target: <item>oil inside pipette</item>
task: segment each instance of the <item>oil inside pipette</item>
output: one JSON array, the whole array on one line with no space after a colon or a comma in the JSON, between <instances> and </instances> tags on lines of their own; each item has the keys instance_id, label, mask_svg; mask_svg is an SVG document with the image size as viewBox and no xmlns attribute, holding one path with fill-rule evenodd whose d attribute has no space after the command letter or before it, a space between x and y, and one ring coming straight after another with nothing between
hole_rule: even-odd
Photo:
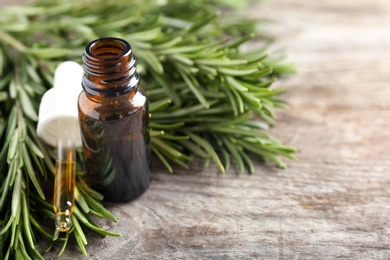
<instances>
[{"instance_id":1,"label":"oil inside pipette","mask_svg":"<svg viewBox=\"0 0 390 260\"><path fill-rule=\"evenodd\" d=\"M58 143L58 157L56 161L55 171L54 192L53 205L54 211L56 215L55 225L57 230L61 232L65 232L69 230L72 226L72 222L71 218L74 208L74 198L75 176L76 171L75 156L75 149L70 140L65 141L61 140Z\"/></svg>"}]
</instances>

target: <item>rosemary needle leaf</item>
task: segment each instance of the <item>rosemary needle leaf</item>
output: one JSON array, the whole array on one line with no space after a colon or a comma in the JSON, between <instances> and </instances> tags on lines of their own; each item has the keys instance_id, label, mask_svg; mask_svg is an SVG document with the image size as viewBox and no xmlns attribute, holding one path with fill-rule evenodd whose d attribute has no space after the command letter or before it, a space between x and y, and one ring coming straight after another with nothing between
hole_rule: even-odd
<instances>
[{"instance_id":1,"label":"rosemary needle leaf","mask_svg":"<svg viewBox=\"0 0 390 260\"><path fill-rule=\"evenodd\" d=\"M244 43L252 39L256 36L255 33L251 33L245 36L246 37L241 37L241 38L235 41L224 46L222 47L225 48L236 48L243 44Z\"/></svg>"},{"instance_id":2,"label":"rosemary needle leaf","mask_svg":"<svg viewBox=\"0 0 390 260\"><path fill-rule=\"evenodd\" d=\"M21 200L22 204L22 208L23 222L24 223L23 226L27 239L31 248L35 250L33 235L31 231L31 227L29 219L29 212L28 205L26 199L25 193L23 191L22 193Z\"/></svg>"},{"instance_id":3,"label":"rosemary needle leaf","mask_svg":"<svg viewBox=\"0 0 390 260\"><path fill-rule=\"evenodd\" d=\"M36 67L35 69L34 66L30 65L32 66L25 66L27 73L33 82L37 83L41 83L41 80L39 76L36 71Z\"/></svg>"},{"instance_id":4,"label":"rosemary needle leaf","mask_svg":"<svg viewBox=\"0 0 390 260\"><path fill-rule=\"evenodd\" d=\"M69 55L71 52L71 50L63 48L44 48L40 49L36 48L29 48L31 49L27 49L24 51L28 54L31 54L37 58L39 59L43 59L45 60L50 59L63 57Z\"/></svg>"},{"instance_id":5,"label":"rosemary needle leaf","mask_svg":"<svg viewBox=\"0 0 390 260\"><path fill-rule=\"evenodd\" d=\"M235 99L237 103L237 106L239 114L240 114L244 113L245 107L244 108L244 103L242 97L244 93L245 92L241 92L241 96L240 93L235 89L237 88L231 87L230 88L231 92L232 92Z\"/></svg>"},{"instance_id":6,"label":"rosemary needle leaf","mask_svg":"<svg viewBox=\"0 0 390 260\"><path fill-rule=\"evenodd\" d=\"M237 149L236 145L232 144L230 140L227 138L223 136L221 138L223 142L227 149L233 157L237 164L239 173L243 173L244 171L244 164L238 148Z\"/></svg>"},{"instance_id":7,"label":"rosemary needle leaf","mask_svg":"<svg viewBox=\"0 0 390 260\"><path fill-rule=\"evenodd\" d=\"M6 233L13 223L15 218L14 216L10 216L10 217L7 223L3 228L0 233L0 235L4 235Z\"/></svg>"},{"instance_id":8,"label":"rosemary needle leaf","mask_svg":"<svg viewBox=\"0 0 390 260\"><path fill-rule=\"evenodd\" d=\"M5 9L2 9L1 12L3 14L8 14L13 15L11 14L17 13L21 15L38 15L44 13L44 9L40 7L26 6L23 5L19 6L12 6Z\"/></svg>"},{"instance_id":9,"label":"rosemary needle leaf","mask_svg":"<svg viewBox=\"0 0 390 260\"><path fill-rule=\"evenodd\" d=\"M205 49L206 47L207 49L207 45L198 45L196 46L187 46L177 47L167 48L159 51L159 54L166 55L172 54L187 53L191 53L200 51Z\"/></svg>"},{"instance_id":10,"label":"rosemary needle leaf","mask_svg":"<svg viewBox=\"0 0 390 260\"><path fill-rule=\"evenodd\" d=\"M286 164L279 158L272 153L270 152L255 148L257 147L255 146L253 146L243 141L239 140L237 140L238 143L246 149L265 158L269 159L275 162L278 166L282 168L286 168Z\"/></svg>"},{"instance_id":11,"label":"rosemary needle leaf","mask_svg":"<svg viewBox=\"0 0 390 260\"><path fill-rule=\"evenodd\" d=\"M202 150L199 146L188 140L183 140L179 142L181 144L192 152L196 155L202 158L210 158L210 155L206 152Z\"/></svg>"},{"instance_id":12,"label":"rosemary needle leaf","mask_svg":"<svg viewBox=\"0 0 390 260\"><path fill-rule=\"evenodd\" d=\"M247 101L247 103L252 105L258 110L262 108L262 105L261 100L250 93L245 92L241 92L242 97Z\"/></svg>"},{"instance_id":13,"label":"rosemary needle leaf","mask_svg":"<svg viewBox=\"0 0 390 260\"><path fill-rule=\"evenodd\" d=\"M149 108L149 112L152 112L150 113L157 111L162 110L173 102L172 101L171 99L163 99L165 100L161 100L151 103L150 102Z\"/></svg>"},{"instance_id":14,"label":"rosemary needle leaf","mask_svg":"<svg viewBox=\"0 0 390 260\"><path fill-rule=\"evenodd\" d=\"M12 137L8 150L7 162L10 163L12 159L13 159L15 155L17 150L17 146L19 142L18 136L18 132L15 131L13 136Z\"/></svg>"},{"instance_id":15,"label":"rosemary needle leaf","mask_svg":"<svg viewBox=\"0 0 390 260\"><path fill-rule=\"evenodd\" d=\"M259 71L254 75L259 78L262 77L267 76L273 73L273 67L267 67Z\"/></svg>"},{"instance_id":16,"label":"rosemary needle leaf","mask_svg":"<svg viewBox=\"0 0 390 260\"><path fill-rule=\"evenodd\" d=\"M159 75L155 73L151 72L151 74L153 78L168 94L170 98L176 106L180 107L181 105L181 99L178 94L173 88L173 86L166 81L167 80L163 78Z\"/></svg>"},{"instance_id":17,"label":"rosemary needle leaf","mask_svg":"<svg viewBox=\"0 0 390 260\"><path fill-rule=\"evenodd\" d=\"M77 185L78 189L81 189L89 195L94 199L98 201L102 201L104 197L103 195L96 191L90 188L87 184L83 179L84 178L77 178Z\"/></svg>"},{"instance_id":18,"label":"rosemary needle leaf","mask_svg":"<svg viewBox=\"0 0 390 260\"><path fill-rule=\"evenodd\" d=\"M31 120L36 121L38 120L38 116L32 104L30 99L27 95L25 91L21 88L18 90L20 90L19 92L21 104L23 111L26 115L26 116L30 118Z\"/></svg>"},{"instance_id":19,"label":"rosemary needle leaf","mask_svg":"<svg viewBox=\"0 0 390 260\"><path fill-rule=\"evenodd\" d=\"M139 40L144 41L150 41L158 38L161 37L162 29L161 27L157 27L152 29L139 32L131 33L128 37L130 41L135 41Z\"/></svg>"},{"instance_id":20,"label":"rosemary needle leaf","mask_svg":"<svg viewBox=\"0 0 390 260\"><path fill-rule=\"evenodd\" d=\"M169 173L173 173L173 171L172 167L169 163L165 158L161 152L153 146L152 145L151 149L157 156L167 169Z\"/></svg>"},{"instance_id":21,"label":"rosemary needle leaf","mask_svg":"<svg viewBox=\"0 0 390 260\"><path fill-rule=\"evenodd\" d=\"M74 194L75 200L76 200L78 204L85 213L88 213L90 209L87 202L86 201L83 196L79 191L77 184L74 189Z\"/></svg>"},{"instance_id":22,"label":"rosemary needle leaf","mask_svg":"<svg viewBox=\"0 0 390 260\"><path fill-rule=\"evenodd\" d=\"M87 252L85 246L87 243L87 241L85 235L78 222L77 218L73 215L72 214L73 229L71 230L74 230L75 234L76 241L80 249L84 256L87 256Z\"/></svg>"},{"instance_id":23,"label":"rosemary needle leaf","mask_svg":"<svg viewBox=\"0 0 390 260\"><path fill-rule=\"evenodd\" d=\"M18 210L20 207L21 187L22 185L22 173L20 169L18 169L16 173L16 175L13 192L12 197L11 211L13 217L17 218L17 214Z\"/></svg>"},{"instance_id":24,"label":"rosemary needle leaf","mask_svg":"<svg viewBox=\"0 0 390 260\"><path fill-rule=\"evenodd\" d=\"M22 143L21 146L21 152L23 160L26 166L26 169L30 179L32 182L40 197L44 200L45 198L44 194L39 184L39 182L36 176L36 174L33 168L25 143Z\"/></svg>"},{"instance_id":25,"label":"rosemary needle leaf","mask_svg":"<svg viewBox=\"0 0 390 260\"><path fill-rule=\"evenodd\" d=\"M198 64L216 66L229 66L244 65L248 63L248 61L246 60L242 60L234 59L236 60L224 59L197 59L194 61Z\"/></svg>"},{"instance_id":26,"label":"rosemary needle leaf","mask_svg":"<svg viewBox=\"0 0 390 260\"><path fill-rule=\"evenodd\" d=\"M239 153L240 153L241 157L247 165L248 169L250 174L252 174L256 171L255 170L254 166L251 160L247 154L241 149L238 149Z\"/></svg>"},{"instance_id":27,"label":"rosemary needle leaf","mask_svg":"<svg viewBox=\"0 0 390 260\"><path fill-rule=\"evenodd\" d=\"M192 133L188 132L184 133L189 136L191 139L197 143L206 150L209 154L211 158L216 164L223 175L225 172L225 170L221 162L219 157L210 143L201 137Z\"/></svg>"},{"instance_id":28,"label":"rosemary needle leaf","mask_svg":"<svg viewBox=\"0 0 390 260\"><path fill-rule=\"evenodd\" d=\"M236 88L237 91L247 92L248 90L249 89L245 87L232 77L230 76L226 76L225 78L228 83L235 88Z\"/></svg>"},{"instance_id":29,"label":"rosemary needle leaf","mask_svg":"<svg viewBox=\"0 0 390 260\"><path fill-rule=\"evenodd\" d=\"M69 238L69 236L70 232L66 232L66 235L65 240L61 249L57 256L60 257L63 253L64 252L68 242Z\"/></svg>"},{"instance_id":30,"label":"rosemary needle leaf","mask_svg":"<svg viewBox=\"0 0 390 260\"><path fill-rule=\"evenodd\" d=\"M206 108L209 108L210 106L210 105L207 101L203 95L198 89L196 86L198 84L196 83L194 77L191 81L190 79L183 71L179 70L180 75L197 98L202 105Z\"/></svg>"},{"instance_id":31,"label":"rosemary needle leaf","mask_svg":"<svg viewBox=\"0 0 390 260\"><path fill-rule=\"evenodd\" d=\"M54 238L53 237L53 236L46 232L41 226L34 218L30 213L29 218L30 222L35 228L40 233L44 236L50 239Z\"/></svg>"},{"instance_id":32,"label":"rosemary needle leaf","mask_svg":"<svg viewBox=\"0 0 390 260\"><path fill-rule=\"evenodd\" d=\"M32 259L37 260L45 260L40 254L36 248L32 249L30 249L29 252L30 253L31 251Z\"/></svg>"},{"instance_id":33,"label":"rosemary needle leaf","mask_svg":"<svg viewBox=\"0 0 390 260\"><path fill-rule=\"evenodd\" d=\"M205 72L209 79L212 80L218 75L218 71L216 69L209 66L203 65L199 65L198 67L200 68L202 72Z\"/></svg>"},{"instance_id":34,"label":"rosemary needle leaf","mask_svg":"<svg viewBox=\"0 0 390 260\"><path fill-rule=\"evenodd\" d=\"M184 168L184 169L188 169L189 168L188 164L184 160L190 161L192 159L190 158L185 158L179 157L175 157L168 153L165 153L166 157L174 162L178 165Z\"/></svg>"},{"instance_id":35,"label":"rosemary needle leaf","mask_svg":"<svg viewBox=\"0 0 390 260\"><path fill-rule=\"evenodd\" d=\"M185 125L183 122L181 122L170 124L160 124L152 122L150 122L150 127L153 129L160 129L162 130L175 129L179 128Z\"/></svg>"},{"instance_id":36,"label":"rosemary needle leaf","mask_svg":"<svg viewBox=\"0 0 390 260\"><path fill-rule=\"evenodd\" d=\"M15 130L17 121L17 110L15 105L9 114L9 116L7 122L6 136L5 137L7 142L15 133L14 130Z\"/></svg>"},{"instance_id":37,"label":"rosemary needle leaf","mask_svg":"<svg viewBox=\"0 0 390 260\"><path fill-rule=\"evenodd\" d=\"M189 138L188 136L174 135L169 134L165 133L164 132L161 136L162 139L170 140L179 141L184 140L188 140Z\"/></svg>"},{"instance_id":38,"label":"rosemary needle leaf","mask_svg":"<svg viewBox=\"0 0 390 260\"><path fill-rule=\"evenodd\" d=\"M239 70L236 69L224 68L223 68L222 67L217 69L220 73L227 75L234 76L239 76L252 75L254 73L258 72L258 69Z\"/></svg>"},{"instance_id":39,"label":"rosemary needle leaf","mask_svg":"<svg viewBox=\"0 0 390 260\"><path fill-rule=\"evenodd\" d=\"M21 225L19 225L21 207L19 207L17 211L17 215L14 220L12 224L11 235L11 239L10 246L14 246L14 248L16 248L18 247L19 239L18 241L19 234L21 230Z\"/></svg>"},{"instance_id":40,"label":"rosemary needle leaf","mask_svg":"<svg viewBox=\"0 0 390 260\"><path fill-rule=\"evenodd\" d=\"M188 33L193 33L197 31L201 28L207 25L218 16L220 15L220 12L218 12L213 14L212 14L207 17L206 15L206 17L195 22L189 27L188 27L184 30Z\"/></svg>"},{"instance_id":41,"label":"rosemary needle leaf","mask_svg":"<svg viewBox=\"0 0 390 260\"><path fill-rule=\"evenodd\" d=\"M228 87L225 91L227 95L228 99L229 103L230 101L231 108L233 111L233 115L236 116L239 114L239 109L236 101L234 96L232 92ZM240 114L242 110L241 107L240 105L240 107Z\"/></svg>"},{"instance_id":42,"label":"rosemary needle leaf","mask_svg":"<svg viewBox=\"0 0 390 260\"><path fill-rule=\"evenodd\" d=\"M84 224L86 225L86 226L97 233L103 236L111 236L120 237L121 235L121 234L114 232L108 231L101 228L95 226L88 222Z\"/></svg>"},{"instance_id":43,"label":"rosemary needle leaf","mask_svg":"<svg viewBox=\"0 0 390 260\"><path fill-rule=\"evenodd\" d=\"M153 144L169 154L177 158L182 157L183 155L183 154L174 148L170 146L163 141L156 137L155 138L151 138L151 140L152 144Z\"/></svg>"},{"instance_id":44,"label":"rosemary needle leaf","mask_svg":"<svg viewBox=\"0 0 390 260\"><path fill-rule=\"evenodd\" d=\"M154 49L167 49L180 43L183 39L181 36L180 36L169 39L171 38L166 39L166 41L162 43L156 44L154 45Z\"/></svg>"},{"instance_id":45,"label":"rosemary needle leaf","mask_svg":"<svg viewBox=\"0 0 390 260\"><path fill-rule=\"evenodd\" d=\"M19 244L16 250L17 250L16 253L17 258L25 260L32 260L28 254L27 254L22 237L19 232L19 234L18 238Z\"/></svg>"},{"instance_id":46,"label":"rosemary needle leaf","mask_svg":"<svg viewBox=\"0 0 390 260\"><path fill-rule=\"evenodd\" d=\"M83 231L80 225L76 216L74 215L72 215L72 219L73 227L75 231L76 239L79 238L80 238L83 244L86 245L88 244L87 240Z\"/></svg>"},{"instance_id":47,"label":"rosemary needle leaf","mask_svg":"<svg viewBox=\"0 0 390 260\"><path fill-rule=\"evenodd\" d=\"M218 132L227 134L231 134L241 136L254 136L263 137L267 137L267 134L263 133L259 131L252 131L249 129L240 129L236 127L222 127L216 126L211 128L213 129L211 130Z\"/></svg>"},{"instance_id":48,"label":"rosemary needle leaf","mask_svg":"<svg viewBox=\"0 0 390 260\"><path fill-rule=\"evenodd\" d=\"M74 214L81 222L89 228L101 235L106 236L108 235L113 236L121 236L120 234L113 232L108 231L98 227L90 223L88 219L83 215L77 207L75 207Z\"/></svg>"},{"instance_id":49,"label":"rosemary needle leaf","mask_svg":"<svg viewBox=\"0 0 390 260\"><path fill-rule=\"evenodd\" d=\"M37 156L42 159L44 158L44 156L42 152L38 147L31 139L28 135L27 138L27 139L26 143L31 152L35 154Z\"/></svg>"},{"instance_id":50,"label":"rosemary needle leaf","mask_svg":"<svg viewBox=\"0 0 390 260\"><path fill-rule=\"evenodd\" d=\"M164 131L158 131L150 130L150 137L155 137L164 135Z\"/></svg>"},{"instance_id":51,"label":"rosemary needle leaf","mask_svg":"<svg viewBox=\"0 0 390 260\"><path fill-rule=\"evenodd\" d=\"M97 213L99 212L92 210L94 209L90 209L89 212L94 215L100 218L104 218L104 217L101 213Z\"/></svg>"},{"instance_id":52,"label":"rosemary needle leaf","mask_svg":"<svg viewBox=\"0 0 390 260\"><path fill-rule=\"evenodd\" d=\"M115 216L106 209L103 206L100 202L96 201L88 194L82 190L79 190L84 197L89 206L90 207L103 215L104 217L105 218L114 222L116 222L119 220Z\"/></svg>"},{"instance_id":53,"label":"rosemary needle leaf","mask_svg":"<svg viewBox=\"0 0 390 260\"><path fill-rule=\"evenodd\" d=\"M0 210L3 210L6 200L8 194L10 190L9 188L11 179L11 173L8 173L8 174L3 184L2 189L0 200ZM7 210L8 212L8 209Z\"/></svg>"},{"instance_id":54,"label":"rosemary needle leaf","mask_svg":"<svg viewBox=\"0 0 390 260\"><path fill-rule=\"evenodd\" d=\"M9 247L4 257L4 260L8 260L9 258L11 247Z\"/></svg>"},{"instance_id":55,"label":"rosemary needle leaf","mask_svg":"<svg viewBox=\"0 0 390 260\"><path fill-rule=\"evenodd\" d=\"M203 104L198 104L200 105L195 105L190 107L186 107L179 109L176 110L170 113L156 113L152 115L152 118L156 119L160 119L163 118L163 119L179 117L187 115L191 115L198 112L203 111L205 108ZM208 103L210 107L211 106L219 102L216 100L213 101L211 101ZM195 119L197 121L201 121L196 119Z\"/></svg>"},{"instance_id":56,"label":"rosemary needle leaf","mask_svg":"<svg viewBox=\"0 0 390 260\"><path fill-rule=\"evenodd\" d=\"M162 74L164 73L164 69L162 65L156 56L151 51L143 50L139 50L138 52L141 57L143 57L142 61L146 62L157 74Z\"/></svg>"},{"instance_id":57,"label":"rosemary needle leaf","mask_svg":"<svg viewBox=\"0 0 390 260\"><path fill-rule=\"evenodd\" d=\"M5 87L6 86L8 85L11 79L11 74L9 74L5 76L3 76L1 75L2 71L1 69L0 72L0 76L2 76L0 80L0 90L3 90Z\"/></svg>"},{"instance_id":58,"label":"rosemary needle leaf","mask_svg":"<svg viewBox=\"0 0 390 260\"><path fill-rule=\"evenodd\" d=\"M228 152L224 147L220 147L219 149L221 152L225 163L224 166L225 170L228 171L230 167L230 156Z\"/></svg>"},{"instance_id":59,"label":"rosemary needle leaf","mask_svg":"<svg viewBox=\"0 0 390 260\"><path fill-rule=\"evenodd\" d=\"M246 126L257 129L262 130L269 130L269 126L266 124L262 122L256 121L252 121L251 120L243 122L243 125Z\"/></svg>"},{"instance_id":60,"label":"rosemary needle leaf","mask_svg":"<svg viewBox=\"0 0 390 260\"><path fill-rule=\"evenodd\" d=\"M168 59L172 59L182 63L186 65L191 66L194 64L194 60L193 62L192 60L188 58L183 55L179 54L174 54L167 56L170 58Z\"/></svg>"},{"instance_id":61,"label":"rosemary needle leaf","mask_svg":"<svg viewBox=\"0 0 390 260\"><path fill-rule=\"evenodd\" d=\"M42 208L39 209L40 213L42 213L42 214L45 218L54 219L56 218L56 214L53 211L51 206L50 209Z\"/></svg>"},{"instance_id":62,"label":"rosemary needle leaf","mask_svg":"<svg viewBox=\"0 0 390 260\"><path fill-rule=\"evenodd\" d=\"M74 207L74 211L73 213L80 221L84 223L84 224L88 222L88 220L81 212L78 208L77 206Z\"/></svg>"},{"instance_id":63,"label":"rosemary needle leaf","mask_svg":"<svg viewBox=\"0 0 390 260\"><path fill-rule=\"evenodd\" d=\"M124 27L138 20L140 18L137 16L130 16L123 19L116 20L112 22L107 22L104 24L97 26L96 30L99 31L108 31L115 30L121 27Z\"/></svg>"}]
</instances>

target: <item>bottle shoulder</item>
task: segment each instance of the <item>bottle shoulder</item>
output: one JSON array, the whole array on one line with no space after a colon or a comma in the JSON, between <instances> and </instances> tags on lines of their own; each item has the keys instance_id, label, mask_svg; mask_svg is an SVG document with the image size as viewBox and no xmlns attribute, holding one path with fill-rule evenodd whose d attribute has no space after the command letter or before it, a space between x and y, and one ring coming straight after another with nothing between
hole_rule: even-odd
<instances>
[{"instance_id":1,"label":"bottle shoulder","mask_svg":"<svg viewBox=\"0 0 390 260\"><path fill-rule=\"evenodd\" d=\"M133 95L126 97L116 97L106 98L92 97L84 91L80 94L78 102L78 108L80 117L87 117L92 118L98 120L111 120L120 119L124 117L130 116L139 110L143 110L148 114L148 101L145 93L142 89L138 89Z\"/></svg>"},{"instance_id":2,"label":"bottle shoulder","mask_svg":"<svg viewBox=\"0 0 390 260\"><path fill-rule=\"evenodd\" d=\"M92 100L88 98L85 92L86 91L82 91L79 96L78 101L78 107L79 117L82 118L89 117L98 120L99 118L99 114L97 111L98 108L101 107L101 104Z\"/></svg>"}]
</instances>

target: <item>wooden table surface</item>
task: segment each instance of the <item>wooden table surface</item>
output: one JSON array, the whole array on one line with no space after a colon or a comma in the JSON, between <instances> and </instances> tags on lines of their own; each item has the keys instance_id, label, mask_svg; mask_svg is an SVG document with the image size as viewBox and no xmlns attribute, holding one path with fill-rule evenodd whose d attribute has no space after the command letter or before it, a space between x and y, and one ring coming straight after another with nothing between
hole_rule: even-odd
<instances>
[{"instance_id":1,"label":"wooden table surface","mask_svg":"<svg viewBox=\"0 0 390 260\"><path fill-rule=\"evenodd\" d=\"M238 175L231 171L222 177L214 166L204 169L193 167L191 171L178 170L174 175L155 170L151 188L139 199L127 204L110 206L111 211L121 218L119 223L99 222L106 228L122 234L120 238L108 237L103 239L91 233L88 248L88 259L390 259L390 28L390 2L386 0L271 0L255 5L247 15L273 19L276 23L268 24L265 29L277 37L277 47L283 47L289 55L288 60L296 64L299 74L279 82L279 86L287 88L288 92L285 96L290 106L290 110L278 112L279 123L271 132L286 143L299 148L298 161L288 161L289 168L285 170L258 163L255 175ZM70 245L61 259L82 259L82 255L76 246ZM45 255L46 259L55 259L60 247L56 247L54 251Z\"/></svg>"}]
</instances>

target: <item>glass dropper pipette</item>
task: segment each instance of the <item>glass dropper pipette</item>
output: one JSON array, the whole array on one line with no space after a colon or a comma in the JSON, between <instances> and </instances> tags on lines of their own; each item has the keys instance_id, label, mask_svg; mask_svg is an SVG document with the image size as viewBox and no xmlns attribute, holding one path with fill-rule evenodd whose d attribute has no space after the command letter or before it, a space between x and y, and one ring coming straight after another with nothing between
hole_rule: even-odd
<instances>
[{"instance_id":1,"label":"glass dropper pipette","mask_svg":"<svg viewBox=\"0 0 390 260\"><path fill-rule=\"evenodd\" d=\"M54 80L54 87L50 89L43 95L40 106L39 113L39 118L37 128L37 133L39 137L48 144L57 148L56 159L56 165L54 171L54 185L53 208L56 215L56 219L55 223L57 231L66 232L72 227L72 214L74 207L74 197L76 166L76 148L82 145L78 120L77 99L82 89L81 84L82 77L84 72L80 65L71 61L67 61L60 64L55 71Z\"/></svg>"}]
</instances>

